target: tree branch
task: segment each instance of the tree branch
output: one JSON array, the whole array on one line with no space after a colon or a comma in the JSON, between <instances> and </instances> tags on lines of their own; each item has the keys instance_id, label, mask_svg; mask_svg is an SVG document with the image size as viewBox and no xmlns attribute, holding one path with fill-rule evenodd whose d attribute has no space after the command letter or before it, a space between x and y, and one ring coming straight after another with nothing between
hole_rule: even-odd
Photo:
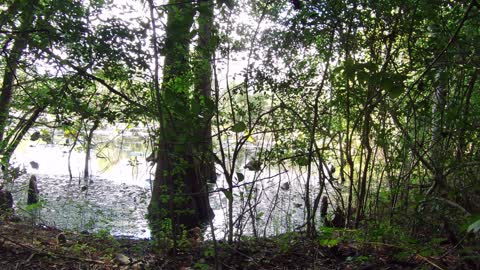
<instances>
[{"instance_id":1,"label":"tree branch","mask_svg":"<svg viewBox=\"0 0 480 270\"><path fill-rule=\"evenodd\" d=\"M451 37L449 41L444 48L434 59L427 67L423 72L414 82L409 88L409 90L413 89L414 86L420 82L420 81L432 68L440 59L445 53L451 45L456 39L459 33L465 22L468 18L469 13L475 4L478 8L478 2L477 4L476 0L472 0L464 14L464 15L457 28L455 32Z\"/></svg>"},{"instance_id":2,"label":"tree branch","mask_svg":"<svg viewBox=\"0 0 480 270\"><path fill-rule=\"evenodd\" d=\"M112 93L120 97L124 100L131 104L136 106L144 110L148 110L148 107L145 106L129 98L128 96L117 90L103 79L96 76L92 74L87 72L84 68L79 67L68 61L63 59L60 57L56 55L48 49L44 49L45 52L54 58L62 64L64 64L78 72L80 76L81 75L85 77L93 80L99 83L104 86Z\"/></svg>"}]
</instances>

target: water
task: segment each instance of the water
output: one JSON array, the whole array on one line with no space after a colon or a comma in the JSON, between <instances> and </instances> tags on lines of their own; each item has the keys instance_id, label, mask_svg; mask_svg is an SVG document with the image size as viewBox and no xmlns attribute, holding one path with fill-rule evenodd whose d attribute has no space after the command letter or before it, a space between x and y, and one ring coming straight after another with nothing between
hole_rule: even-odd
<instances>
[{"instance_id":1,"label":"water","mask_svg":"<svg viewBox=\"0 0 480 270\"><path fill-rule=\"evenodd\" d=\"M19 146L12 159L12 163L26 173L16 180L12 189L18 213L25 216L30 215L26 205L26 192L29 178L32 174L36 176L41 199L38 218L41 223L65 229L93 232L106 229L115 235L132 236L147 239L150 235L146 218L147 208L150 198L151 180L154 169L144 158L149 154L147 145L146 134L137 132L121 132L124 127L115 127L97 132L94 138L95 145L91 152L91 158L89 165L92 177L85 181L83 175L85 159L85 154L80 143L71 153L70 164L73 178L69 179L68 158L71 146L63 143L67 140L59 130L51 133L51 144L41 140L33 141L25 140Z\"/></svg>"},{"instance_id":2,"label":"water","mask_svg":"<svg viewBox=\"0 0 480 270\"><path fill-rule=\"evenodd\" d=\"M280 169L276 167L267 168L260 173L247 170L241 167L237 170L245 175L245 180L238 182L234 182L234 186L240 186L235 189L234 194L234 218L237 222L234 233L237 237L244 236L252 236L256 230L257 236L269 236L302 229L306 216L304 199L305 193L304 189L307 177L307 173L305 168L298 168ZM228 202L224 195L220 192L211 197L210 202L215 214L214 224L216 228L216 236L225 237L227 233L227 214L226 209ZM318 191L318 178L314 173L311 178L311 188L312 194L316 195ZM216 188L227 188L228 186L224 178L221 178ZM317 216L317 224L320 224L321 218ZM312 206L314 198L310 200Z\"/></svg>"},{"instance_id":3,"label":"water","mask_svg":"<svg viewBox=\"0 0 480 270\"><path fill-rule=\"evenodd\" d=\"M85 154L80 147L72 152L70 163L73 177L70 181L68 170L68 158L70 146L62 144L65 140L62 132L52 132L53 143L26 140L20 145L12 161L27 173L16 180L13 188L17 209L20 214L29 215L25 203L28 178L33 174L37 176L42 203L39 213L40 222L57 227L82 231L109 230L112 234L145 238L150 236L147 221L145 217L150 199L150 192L154 169L144 158L149 155L147 135L143 129L138 129L133 132L121 132L122 128L113 127L98 131L93 141L98 142L92 152L90 164L92 178L87 181L83 181L83 173ZM298 229L304 224L305 217L304 202L304 189L307 175L305 168L289 168L271 165L260 172L253 172L243 167L255 154L256 146L249 143L236 164L236 171L241 173L246 177L241 181L235 180L234 202L235 236L253 235L256 230L258 236L278 234ZM228 186L218 167L219 176L216 184L210 188L215 191L210 195L210 203L215 215L213 222L217 239L227 236L227 200L222 190ZM318 188L318 176L312 174L311 187L315 193Z\"/></svg>"},{"instance_id":4,"label":"water","mask_svg":"<svg viewBox=\"0 0 480 270\"><path fill-rule=\"evenodd\" d=\"M70 181L66 176L42 175L37 175L39 193L41 197L38 218L41 223L66 229L95 232L101 230L108 230L114 235L132 236L142 238L148 238L149 234L147 221L145 217L147 206L150 199L150 190L136 185L117 184L107 179L93 178L93 182L86 187L82 182L79 186L78 181ZM28 184L27 176L22 176L16 182L16 187L14 194L18 212L28 217L30 212L26 204L26 192Z\"/></svg>"}]
</instances>

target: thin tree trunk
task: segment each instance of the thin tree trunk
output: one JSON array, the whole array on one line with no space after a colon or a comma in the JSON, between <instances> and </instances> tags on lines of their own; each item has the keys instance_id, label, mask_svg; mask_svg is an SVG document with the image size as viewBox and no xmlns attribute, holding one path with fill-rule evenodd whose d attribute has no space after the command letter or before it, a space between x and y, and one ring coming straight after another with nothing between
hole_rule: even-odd
<instances>
[{"instance_id":1,"label":"thin tree trunk","mask_svg":"<svg viewBox=\"0 0 480 270\"><path fill-rule=\"evenodd\" d=\"M80 131L79 130L77 133L76 131L75 137L73 141L72 145L69 150L68 155L68 162L69 180L70 181L69 183L72 181L73 177L72 171L71 168L71 156L73 151L77 144L80 133ZM82 121L82 119L80 122L81 125ZM78 129L80 130L82 128Z\"/></svg>"},{"instance_id":2,"label":"thin tree trunk","mask_svg":"<svg viewBox=\"0 0 480 270\"><path fill-rule=\"evenodd\" d=\"M94 131L98 128L100 124L100 120L95 120L93 125L90 129L87 135L86 140L85 158L84 173L84 182L85 180L86 182L90 175L89 164L89 162L91 157L91 153L92 143Z\"/></svg>"},{"instance_id":3,"label":"thin tree trunk","mask_svg":"<svg viewBox=\"0 0 480 270\"><path fill-rule=\"evenodd\" d=\"M11 139L7 139L4 148L0 148L0 152L3 156L1 162L4 164L8 164L10 158L18 146L25 135L28 131L35 123L40 114L44 111L45 107L41 107L35 109L27 120L22 119L23 123L19 123L16 129L15 134Z\"/></svg>"},{"instance_id":4,"label":"thin tree trunk","mask_svg":"<svg viewBox=\"0 0 480 270\"><path fill-rule=\"evenodd\" d=\"M28 1L25 9L21 14L20 18L21 22L18 35L15 39L12 49L10 51L6 60L6 65L2 82L0 98L0 143L3 141L8 122L8 118L12 96L14 91L14 82L16 78L17 70L22 55L28 44L28 35L27 30L31 27L34 17L34 11L38 1ZM0 144L0 149L6 146Z\"/></svg>"},{"instance_id":5,"label":"thin tree trunk","mask_svg":"<svg viewBox=\"0 0 480 270\"><path fill-rule=\"evenodd\" d=\"M437 191L441 191L445 186L444 180L443 151L444 147L443 146L443 131L444 113L446 102L447 87L445 78L443 78L442 73L446 71L442 70L438 72L438 84L433 95L433 101L432 116L433 120L432 125L431 144L432 142L431 153L431 157L433 168L433 182L431 187L427 192L427 194L430 194L437 190Z\"/></svg>"},{"instance_id":6,"label":"thin tree trunk","mask_svg":"<svg viewBox=\"0 0 480 270\"><path fill-rule=\"evenodd\" d=\"M367 101L372 101L373 97L373 88L369 86L367 97L366 107L364 110L364 122L362 136L362 146L363 150L366 150L364 164L362 172L361 177L359 177L359 189L356 215L355 224L355 228L358 228L360 222L362 218L366 196L368 169L370 162L372 154L372 150L369 139L371 126L371 114L373 110L373 106Z\"/></svg>"},{"instance_id":7,"label":"thin tree trunk","mask_svg":"<svg viewBox=\"0 0 480 270\"><path fill-rule=\"evenodd\" d=\"M458 142L458 146L456 155L457 161L461 161L465 152L466 146L465 131L470 119L469 118L471 102L472 93L479 74L480 74L480 68L473 71L470 81L469 81L466 95L465 99L465 103L463 107L463 111L461 117L462 121L460 130L459 131Z\"/></svg>"}]
</instances>

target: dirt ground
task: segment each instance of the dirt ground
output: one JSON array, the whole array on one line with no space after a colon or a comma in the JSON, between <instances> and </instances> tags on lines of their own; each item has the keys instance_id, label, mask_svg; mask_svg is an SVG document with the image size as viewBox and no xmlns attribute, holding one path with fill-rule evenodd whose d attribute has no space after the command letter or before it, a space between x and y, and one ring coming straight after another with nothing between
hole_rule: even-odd
<instances>
[{"instance_id":1,"label":"dirt ground","mask_svg":"<svg viewBox=\"0 0 480 270\"><path fill-rule=\"evenodd\" d=\"M293 269L450 269L480 269L480 264L474 260L466 260L452 253L441 257L424 257L417 254L403 254L403 260L398 260L398 254L403 251L394 246L380 243L365 245L341 242L331 246L326 246L317 241L305 240L300 236L287 238L251 239L229 245L219 240L215 246L211 241L193 243L188 247L173 254L171 250L153 249L151 241L142 239L115 238L107 234L99 233L95 234L61 231L55 228L39 226L18 222L9 222L1 221L0 226L0 270L19 269L176 269Z\"/></svg>"}]
</instances>

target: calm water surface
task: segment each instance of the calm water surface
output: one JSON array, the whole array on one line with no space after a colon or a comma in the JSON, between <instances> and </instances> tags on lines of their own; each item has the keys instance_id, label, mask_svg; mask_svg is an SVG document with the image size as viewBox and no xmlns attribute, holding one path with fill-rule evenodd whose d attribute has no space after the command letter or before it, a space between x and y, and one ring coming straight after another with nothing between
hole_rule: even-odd
<instances>
[{"instance_id":1,"label":"calm water surface","mask_svg":"<svg viewBox=\"0 0 480 270\"><path fill-rule=\"evenodd\" d=\"M85 152L78 146L71 154L70 163L73 179L69 178L68 163L70 145L65 145L64 133L53 134L53 143L46 143L41 140L33 141L26 140L19 147L13 159L14 164L25 170L25 174L15 181L13 189L18 212L28 216L29 212L25 204L28 178L32 175L36 175L42 200L42 205L39 216L40 222L66 229L97 231L102 229L109 230L112 234L145 238L150 236L147 221L145 217L150 197L151 180L155 169L144 158L149 155L146 132L142 130L134 132L120 133L117 127L98 131L95 137L96 146L92 150L90 165L92 177L87 181L83 181L83 171L85 159ZM303 189L306 178L306 170L278 168L265 169L261 173L249 171L242 167L255 152L255 147L251 145L243 154L236 170L244 174L245 178L234 192L235 207L234 211L238 225L235 229L237 235L252 235L255 229L258 235L271 235L293 230L302 224L304 217ZM213 222L217 238L223 238L226 233L227 200L223 192L213 192L210 200L215 216ZM220 173L216 185L211 186L212 190L219 190L227 186ZM312 187L317 186L318 177L312 175Z\"/></svg>"}]
</instances>

